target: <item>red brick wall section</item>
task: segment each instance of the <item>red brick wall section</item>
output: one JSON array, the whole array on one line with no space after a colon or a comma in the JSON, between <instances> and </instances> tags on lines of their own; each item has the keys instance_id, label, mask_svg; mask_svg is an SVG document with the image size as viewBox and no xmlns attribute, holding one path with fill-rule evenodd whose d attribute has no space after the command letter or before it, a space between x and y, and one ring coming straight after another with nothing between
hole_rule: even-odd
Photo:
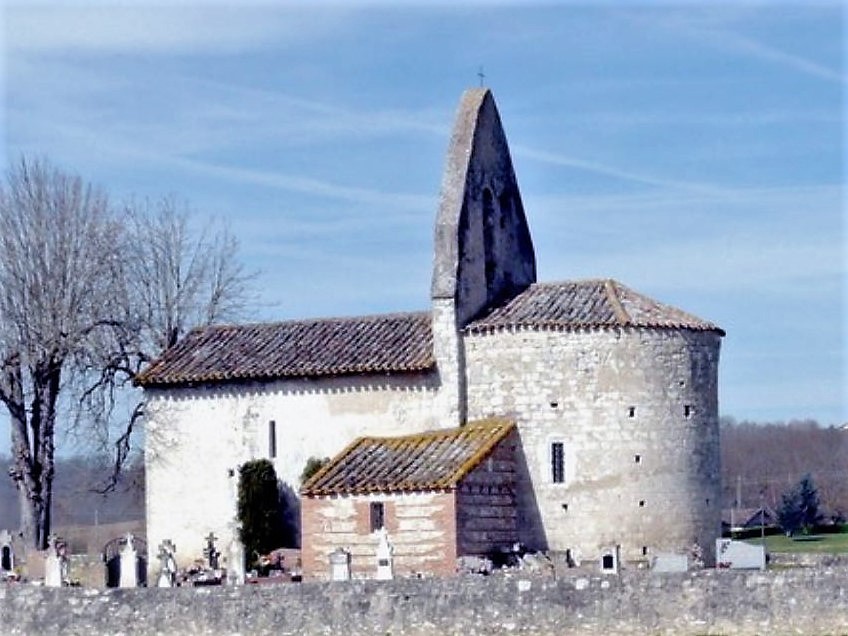
<instances>
[{"instance_id":1,"label":"red brick wall section","mask_svg":"<svg viewBox=\"0 0 848 636\"><path fill-rule=\"evenodd\" d=\"M452 492L390 494L383 496L322 497L305 497L302 501L302 548L304 577L308 579L327 579L329 575L329 554L339 547L351 553L352 574L356 578L373 578L376 573L376 552L379 534L370 532L370 502L383 501L385 508L385 522L390 542L394 549L393 565L395 576L445 576L455 573L457 551L456 540L456 513L455 498Z\"/></svg>"}]
</instances>

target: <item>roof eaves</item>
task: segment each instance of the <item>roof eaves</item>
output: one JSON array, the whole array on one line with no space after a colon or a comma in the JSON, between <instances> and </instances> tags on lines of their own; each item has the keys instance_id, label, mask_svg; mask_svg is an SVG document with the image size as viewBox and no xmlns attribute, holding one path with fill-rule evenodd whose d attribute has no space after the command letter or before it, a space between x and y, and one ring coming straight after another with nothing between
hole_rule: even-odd
<instances>
[{"instance_id":1,"label":"roof eaves","mask_svg":"<svg viewBox=\"0 0 848 636\"><path fill-rule=\"evenodd\" d=\"M451 475L443 480L445 486L456 487L460 480L484 460L493 449L515 429L515 424L509 420L491 418L493 419L485 420L486 424L481 422L481 428L485 425L498 425L503 427L502 430L491 434L489 439Z\"/></svg>"}]
</instances>

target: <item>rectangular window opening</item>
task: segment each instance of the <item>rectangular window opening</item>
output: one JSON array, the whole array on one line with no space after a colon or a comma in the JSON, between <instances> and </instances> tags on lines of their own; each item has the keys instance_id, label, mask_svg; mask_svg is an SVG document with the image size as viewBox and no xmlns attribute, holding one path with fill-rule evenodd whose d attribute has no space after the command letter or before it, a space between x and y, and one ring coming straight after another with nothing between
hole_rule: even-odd
<instances>
[{"instance_id":1,"label":"rectangular window opening","mask_svg":"<svg viewBox=\"0 0 848 636\"><path fill-rule=\"evenodd\" d=\"M551 445L551 477L553 483L564 483L564 444L561 442L553 442Z\"/></svg>"},{"instance_id":2,"label":"rectangular window opening","mask_svg":"<svg viewBox=\"0 0 848 636\"><path fill-rule=\"evenodd\" d=\"M641 455L637 454L634 456L634 460L636 464L642 463L641 462Z\"/></svg>"},{"instance_id":3,"label":"rectangular window opening","mask_svg":"<svg viewBox=\"0 0 848 636\"><path fill-rule=\"evenodd\" d=\"M385 516L384 503L382 502L371 502L370 507L370 528L371 532L375 532L384 527Z\"/></svg>"},{"instance_id":4,"label":"rectangular window opening","mask_svg":"<svg viewBox=\"0 0 848 636\"><path fill-rule=\"evenodd\" d=\"M636 414L636 407L631 405L628 409L628 417L631 418L635 418Z\"/></svg>"},{"instance_id":5,"label":"rectangular window opening","mask_svg":"<svg viewBox=\"0 0 848 636\"><path fill-rule=\"evenodd\" d=\"M272 459L276 458L277 454L276 433L276 424L275 420L270 420L268 424L268 453L270 458Z\"/></svg>"},{"instance_id":6,"label":"rectangular window opening","mask_svg":"<svg viewBox=\"0 0 848 636\"><path fill-rule=\"evenodd\" d=\"M692 414L693 410L692 406L687 404L688 405L684 405L684 417L689 418Z\"/></svg>"},{"instance_id":7,"label":"rectangular window opening","mask_svg":"<svg viewBox=\"0 0 848 636\"><path fill-rule=\"evenodd\" d=\"M642 546L642 555L644 556L648 554L648 547L646 546Z\"/></svg>"}]
</instances>

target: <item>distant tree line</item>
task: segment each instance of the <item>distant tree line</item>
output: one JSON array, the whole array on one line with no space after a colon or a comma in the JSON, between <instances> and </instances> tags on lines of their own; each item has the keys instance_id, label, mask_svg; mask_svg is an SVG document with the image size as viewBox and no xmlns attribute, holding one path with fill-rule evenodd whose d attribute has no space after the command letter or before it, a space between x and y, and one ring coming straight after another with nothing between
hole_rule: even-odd
<instances>
[{"instance_id":1,"label":"distant tree line","mask_svg":"<svg viewBox=\"0 0 848 636\"><path fill-rule=\"evenodd\" d=\"M777 513L784 505L784 497L809 498L810 482L814 484L817 494L817 510L822 517L848 516L848 430L832 426L825 427L812 420L803 420L775 423L738 422L726 416L721 422L722 499L723 507L758 508L762 503ZM801 525L809 521L803 518Z\"/></svg>"},{"instance_id":2,"label":"distant tree line","mask_svg":"<svg viewBox=\"0 0 848 636\"><path fill-rule=\"evenodd\" d=\"M56 480L54 490L53 514L54 530L61 532L61 528L69 526L89 526L144 519L144 467L140 457L135 456L124 468L122 478L116 488L104 493L97 492L97 486L110 468L114 458L109 454L93 453L85 456L59 457L56 461L56 472L61 478ZM19 505L14 483L8 479L0 479L0 529L16 530L19 525ZM0 465L9 461L7 456L0 455Z\"/></svg>"}]
</instances>

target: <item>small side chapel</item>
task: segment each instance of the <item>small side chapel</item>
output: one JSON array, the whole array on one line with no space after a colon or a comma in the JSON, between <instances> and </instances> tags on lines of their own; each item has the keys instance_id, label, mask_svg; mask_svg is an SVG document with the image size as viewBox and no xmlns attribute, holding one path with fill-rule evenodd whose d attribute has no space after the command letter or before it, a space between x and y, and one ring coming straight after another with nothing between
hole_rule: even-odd
<instances>
[{"instance_id":1,"label":"small side chapel","mask_svg":"<svg viewBox=\"0 0 848 636\"><path fill-rule=\"evenodd\" d=\"M145 448L148 547L169 540L183 548L176 556L186 566L205 536L213 531L224 554L237 554L236 497L238 466L254 458L269 458L296 506L300 475L309 457L337 456L332 466L342 466L349 445L381 446L380 438L426 439L444 429L452 443L463 444L461 428L481 420L510 422L511 475L509 527L500 537L483 521L482 546L518 540L531 549L570 552L573 558L589 560L616 548L624 561L643 561L658 553L699 554L708 564L714 560L714 541L721 531L717 375L722 330L714 324L647 297L612 279L537 283L534 248L500 117L490 90L479 87L463 93L449 147L436 220L431 305L426 311L365 316L305 319L273 323L213 326L196 329L151 364L138 379L149 403ZM349 494L341 487L325 489L313 478L307 485L301 543L305 554L319 564L334 545L359 542L361 532L335 522L322 501L341 501ZM357 487L370 501L400 511L403 497L366 480ZM416 482L417 493L448 494L467 474L451 464L443 474L454 477L439 488ZM455 541L441 541L436 572L451 572L459 555ZM457 528L457 518L442 519L444 527ZM403 518L394 519L394 532L403 532ZM474 472L484 457L462 469ZM399 466L386 465L385 470L400 476ZM464 505L463 518L477 514Z\"/></svg>"}]
</instances>

